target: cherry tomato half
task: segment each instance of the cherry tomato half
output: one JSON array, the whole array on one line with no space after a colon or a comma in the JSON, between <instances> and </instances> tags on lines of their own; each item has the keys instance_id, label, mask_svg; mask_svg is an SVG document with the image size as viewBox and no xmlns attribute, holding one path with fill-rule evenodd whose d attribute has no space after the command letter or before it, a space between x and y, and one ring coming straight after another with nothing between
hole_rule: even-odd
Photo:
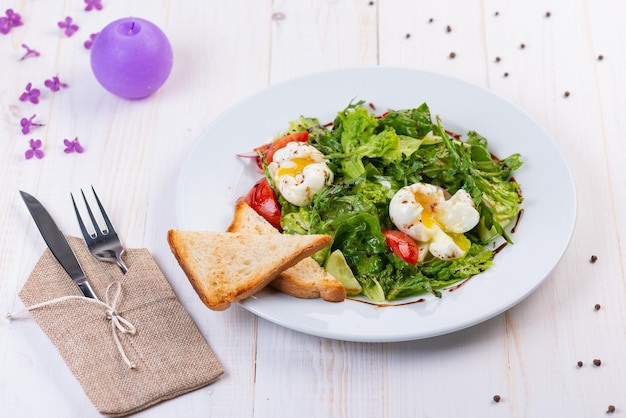
<instances>
[{"instance_id":1,"label":"cherry tomato half","mask_svg":"<svg viewBox=\"0 0 626 418\"><path fill-rule=\"evenodd\" d=\"M309 134L307 130L302 132L296 132L289 134L274 141L268 144L263 145L254 149L255 153L256 152L260 151L266 164L270 164L273 160L273 156L276 151L280 149L285 147L288 143L293 142L307 142ZM257 165L262 169L261 159L257 157Z\"/></svg>"},{"instance_id":2,"label":"cherry tomato half","mask_svg":"<svg viewBox=\"0 0 626 418\"><path fill-rule=\"evenodd\" d=\"M408 263L414 265L416 265L419 258L419 248L413 239L407 234L397 230L383 230L382 232L386 239L386 243L393 253Z\"/></svg>"},{"instance_id":3,"label":"cherry tomato half","mask_svg":"<svg viewBox=\"0 0 626 418\"><path fill-rule=\"evenodd\" d=\"M281 215L281 210L273 190L264 176L249 191L245 198L246 203L273 226L279 230L282 230L280 223Z\"/></svg>"}]
</instances>

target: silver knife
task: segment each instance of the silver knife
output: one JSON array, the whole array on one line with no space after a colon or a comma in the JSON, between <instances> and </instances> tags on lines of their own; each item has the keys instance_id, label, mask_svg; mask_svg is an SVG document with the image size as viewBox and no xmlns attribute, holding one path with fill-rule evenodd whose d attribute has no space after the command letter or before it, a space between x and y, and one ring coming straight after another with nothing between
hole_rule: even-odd
<instances>
[{"instance_id":1,"label":"silver knife","mask_svg":"<svg viewBox=\"0 0 626 418\"><path fill-rule=\"evenodd\" d=\"M86 276L79 263L67 240L54 221L48 212L36 198L26 192L20 191L20 194L36 224L43 238L51 252L71 278L81 290L84 296L98 300L95 293L87 280Z\"/></svg>"}]
</instances>

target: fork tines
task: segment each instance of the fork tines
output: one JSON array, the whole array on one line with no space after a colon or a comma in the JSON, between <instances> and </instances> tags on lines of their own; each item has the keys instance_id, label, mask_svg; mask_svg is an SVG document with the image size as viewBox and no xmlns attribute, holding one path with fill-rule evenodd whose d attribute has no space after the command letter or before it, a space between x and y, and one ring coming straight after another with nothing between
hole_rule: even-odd
<instances>
[{"instance_id":1,"label":"fork tines","mask_svg":"<svg viewBox=\"0 0 626 418\"><path fill-rule=\"evenodd\" d=\"M101 229L82 189L81 193L90 219L95 232L91 233L88 231L81 216L75 201L73 194L71 194L72 201L75 211L81 232L90 251L94 256L104 261L116 262L124 274L127 272L127 268L121 259L124 249L118 236L100 200L92 186L91 188L102 217L106 225L106 229Z\"/></svg>"}]
</instances>

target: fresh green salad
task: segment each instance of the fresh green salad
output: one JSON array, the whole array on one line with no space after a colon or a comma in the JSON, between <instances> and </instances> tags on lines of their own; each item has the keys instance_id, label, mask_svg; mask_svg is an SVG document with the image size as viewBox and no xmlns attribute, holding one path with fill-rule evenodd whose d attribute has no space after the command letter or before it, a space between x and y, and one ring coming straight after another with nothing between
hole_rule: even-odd
<instances>
[{"instance_id":1,"label":"fresh green salad","mask_svg":"<svg viewBox=\"0 0 626 418\"><path fill-rule=\"evenodd\" d=\"M506 227L516 221L523 200L520 187L511 176L521 165L520 154L514 154L499 160L489 151L487 139L472 130L463 138L446 130L438 116L433 120L427 103L413 109L391 110L377 116L361 101L349 105L338 113L332 124L323 125L315 118L306 116L290 122L288 131L280 135L274 143L283 142L267 156L272 144L257 148L260 163L278 206L279 228L290 234L330 234L333 238L332 245L314 255L314 259L333 273L357 283L347 287L348 293L364 295L376 303L426 293L441 296L441 289L484 271L492 265L495 249L491 244L498 236L511 243ZM299 148L304 145L315 148L315 154Z\"/></svg>"}]
</instances>

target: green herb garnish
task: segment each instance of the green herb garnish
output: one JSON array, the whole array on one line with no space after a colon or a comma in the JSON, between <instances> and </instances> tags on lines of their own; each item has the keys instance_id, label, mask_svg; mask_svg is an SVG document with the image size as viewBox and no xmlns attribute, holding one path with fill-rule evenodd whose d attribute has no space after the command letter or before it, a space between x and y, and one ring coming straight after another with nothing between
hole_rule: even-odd
<instances>
[{"instance_id":1,"label":"green herb garnish","mask_svg":"<svg viewBox=\"0 0 626 418\"><path fill-rule=\"evenodd\" d=\"M518 216L522 199L520 187L512 178L512 173L521 166L520 155L514 154L502 159L495 158L489 151L487 139L472 131L467 133L465 140L446 131L438 116L433 123L428 105L424 104L414 109L391 110L378 118L359 102L351 104L338 113L331 127L322 127L317 119L303 117L290 123L290 131L309 130L309 143L324 153L335 176L334 183L316 195L310 204L300 207L291 204L279 197L282 210L282 225L285 233L314 234L331 234L334 238L333 245L313 256L322 266L332 251L340 249L359 283L364 295L377 302L411 296L426 292L440 296L440 290L483 271L492 265L494 250L486 246L499 236L513 243L505 228ZM462 188L470 194L480 214L480 223L465 235L472 243L463 259L445 260L433 258L415 266L403 261L388 249L382 230L393 228L388 214L390 200L400 188L418 182L429 183L446 189L452 194Z\"/></svg>"}]
</instances>

